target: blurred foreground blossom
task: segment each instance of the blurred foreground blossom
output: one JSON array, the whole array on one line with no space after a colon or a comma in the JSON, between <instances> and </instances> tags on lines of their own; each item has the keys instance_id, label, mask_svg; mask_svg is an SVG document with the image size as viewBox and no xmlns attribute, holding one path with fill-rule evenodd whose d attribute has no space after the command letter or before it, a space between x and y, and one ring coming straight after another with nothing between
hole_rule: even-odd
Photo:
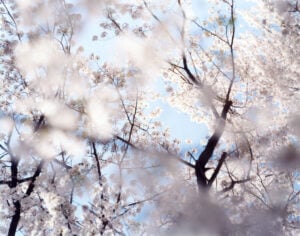
<instances>
[{"instance_id":1,"label":"blurred foreground blossom","mask_svg":"<svg viewBox=\"0 0 300 236\"><path fill-rule=\"evenodd\" d=\"M4 235L262 235L299 235L300 216L299 195L299 140L300 132L299 113L300 85L299 2L294 0L246 1L167 1L80 0L76 1L58 0L17 1L13 0L1 0L0 47L1 68L0 74L0 232Z\"/></svg>"}]
</instances>

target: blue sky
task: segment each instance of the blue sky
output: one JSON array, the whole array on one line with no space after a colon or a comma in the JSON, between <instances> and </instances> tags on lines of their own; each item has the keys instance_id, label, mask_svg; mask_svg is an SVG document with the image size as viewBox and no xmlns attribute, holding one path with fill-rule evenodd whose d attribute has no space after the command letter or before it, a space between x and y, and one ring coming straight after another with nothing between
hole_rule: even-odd
<instances>
[{"instance_id":1,"label":"blue sky","mask_svg":"<svg viewBox=\"0 0 300 236\"><path fill-rule=\"evenodd\" d=\"M193 141L193 144L199 144L200 139L204 138L207 134L207 130L205 126L194 122L185 114L172 107L161 99L150 104L150 108L160 107L162 109L162 113L159 119L163 124L163 127L170 127L171 137L179 139L183 141L189 139ZM109 61L113 59L116 55L114 52L116 47L116 42L115 38L100 38L96 41L92 41L93 35L101 35L101 29L99 26L100 20L96 20L92 23L90 22L86 23L80 35L79 41L82 42L86 53L93 53L100 56L100 63L104 63L107 59ZM198 17L205 18L208 14L208 5L206 0L201 0L199 1L193 1L192 4L194 10ZM164 86L161 79L158 78L156 81L154 87L161 88L159 92L163 94ZM199 137L199 133L204 135L201 137Z\"/></svg>"}]
</instances>

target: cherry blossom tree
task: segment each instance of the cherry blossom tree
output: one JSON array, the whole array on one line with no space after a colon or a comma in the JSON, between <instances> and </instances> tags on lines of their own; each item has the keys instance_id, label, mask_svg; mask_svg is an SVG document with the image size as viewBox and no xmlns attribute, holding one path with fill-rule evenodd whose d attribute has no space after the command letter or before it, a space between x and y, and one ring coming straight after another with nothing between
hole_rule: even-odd
<instances>
[{"instance_id":1,"label":"cherry blossom tree","mask_svg":"<svg viewBox=\"0 0 300 236\"><path fill-rule=\"evenodd\" d=\"M0 159L1 233L9 235L202 235L294 235L299 233L299 137L300 133L299 110L300 46L299 42L300 10L298 0L267 0L257 1L212 0L203 2L178 0L159 1L83 0L72 1L58 0L17 1L1 0L1 38ZM185 144L181 137L171 136L172 129L178 129L184 124L175 116L177 127L167 124L159 117L166 104L190 117L193 122L204 125L208 130L205 139L195 125L199 138ZM200 7L208 8L208 15L199 15Z\"/></svg>"}]
</instances>

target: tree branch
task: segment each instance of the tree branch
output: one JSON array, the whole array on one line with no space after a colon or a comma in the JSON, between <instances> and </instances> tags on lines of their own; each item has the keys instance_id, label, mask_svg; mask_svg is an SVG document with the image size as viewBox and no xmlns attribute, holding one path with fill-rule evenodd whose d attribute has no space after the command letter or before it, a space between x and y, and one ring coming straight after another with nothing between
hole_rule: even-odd
<instances>
[{"instance_id":1,"label":"tree branch","mask_svg":"<svg viewBox=\"0 0 300 236\"><path fill-rule=\"evenodd\" d=\"M209 181L208 182L208 187L211 187L212 184L216 178L225 160L227 156L227 153L225 152L223 152L221 157L216 168Z\"/></svg>"},{"instance_id":2,"label":"tree branch","mask_svg":"<svg viewBox=\"0 0 300 236\"><path fill-rule=\"evenodd\" d=\"M30 196L30 195L33 191L34 190L35 182L37 178L41 173L43 166L45 162L44 160L41 160L38 166L37 167L35 172L34 175L33 175L30 183L25 194L24 198Z\"/></svg>"},{"instance_id":3,"label":"tree branch","mask_svg":"<svg viewBox=\"0 0 300 236\"><path fill-rule=\"evenodd\" d=\"M233 181L235 180L231 181L231 184L227 187L225 188L220 192L224 193L231 190L232 189L233 189L236 184L239 184L247 182L251 180L250 178L246 178L248 179L239 180Z\"/></svg>"},{"instance_id":4,"label":"tree branch","mask_svg":"<svg viewBox=\"0 0 300 236\"><path fill-rule=\"evenodd\" d=\"M165 153L153 152L147 150L143 150L137 147L131 143L119 136L115 136L115 138L123 142L128 144L130 146L137 151L141 152L145 152L155 155L161 155ZM191 163L180 158L169 153L170 154L170 158L180 162L187 166L191 168L195 168L195 165L191 164Z\"/></svg>"}]
</instances>

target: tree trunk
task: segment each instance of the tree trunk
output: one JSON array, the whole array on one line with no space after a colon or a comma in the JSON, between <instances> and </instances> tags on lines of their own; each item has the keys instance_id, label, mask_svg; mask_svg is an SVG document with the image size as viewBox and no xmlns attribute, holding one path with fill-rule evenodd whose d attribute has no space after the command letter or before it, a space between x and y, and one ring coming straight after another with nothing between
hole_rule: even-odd
<instances>
[{"instance_id":1,"label":"tree trunk","mask_svg":"<svg viewBox=\"0 0 300 236\"><path fill-rule=\"evenodd\" d=\"M16 233L17 227L20 219L21 209L21 204L19 200L17 200L13 203L15 207L15 212L12 218L12 219L8 233L8 236L14 236Z\"/></svg>"}]
</instances>

